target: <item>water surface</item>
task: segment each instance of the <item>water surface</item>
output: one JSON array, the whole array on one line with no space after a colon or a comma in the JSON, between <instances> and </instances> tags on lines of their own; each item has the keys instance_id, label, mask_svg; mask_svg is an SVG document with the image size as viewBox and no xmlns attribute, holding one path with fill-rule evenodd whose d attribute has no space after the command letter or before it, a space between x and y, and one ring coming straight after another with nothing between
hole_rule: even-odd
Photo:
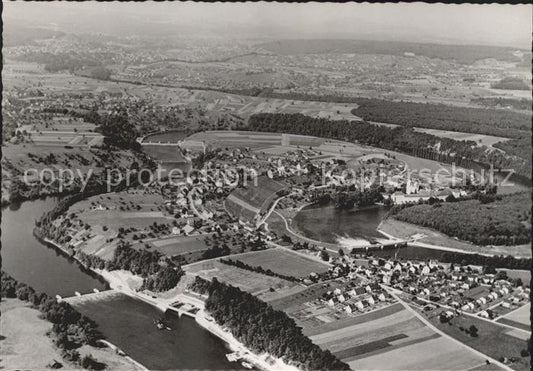
<instances>
[{"instance_id":1,"label":"water surface","mask_svg":"<svg viewBox=\"0 0 533 371\"><path fill-rule=\"evenodd\" d=\"M1 251L2 263L2 269L19 281L28 284L38 292L44 292L50 295L73 296L76 291L83 293L92 292L94 288L101 290L105 289L107 285L104 280L100 279L89 271L83 270L81 265L74 260L67 257L56 249L39 242L33 234L35 221L58 204L59 198L48 198L14 204L2 209L1 230L1 237L2 247Z\"/></svg>"},{"instance_id":2,"label":"water surface","mask_svg":"<svg viewBox=\"0 0 533 371\"><path fill-rule=\"evenodd\" d=\"M365 207L358 209L347 210L335 208L333 205L321 206L313 206L306 207L299 212L293 220L293 226L304 235L309 238L325 242L335 243L344 238L353 239L364 239L383 238L383 236L376 230L381 221L387 216L387 208L380 206Z\"/></svg>"},{"instance_id":3,"label":"water surface","mask_svg":"<svg viewBox=\"0 0 533 371\"><path fill-rule=\"evenodd\" d=\"M98 323L101 331L107 339L133 358L150 369L162 370L173 369L182 369L209 370L239 368L240 364L228 362L224 354L231 352L226 347L224 342L196 324L194 319L184 316L180 317L172 312L163 313L149 304L122 294L98 301L89 301L73 305L81 312ZM155 325L153 320L165 316L165 322L172 330L159 330Z\"/></svg>"}]
</instances>

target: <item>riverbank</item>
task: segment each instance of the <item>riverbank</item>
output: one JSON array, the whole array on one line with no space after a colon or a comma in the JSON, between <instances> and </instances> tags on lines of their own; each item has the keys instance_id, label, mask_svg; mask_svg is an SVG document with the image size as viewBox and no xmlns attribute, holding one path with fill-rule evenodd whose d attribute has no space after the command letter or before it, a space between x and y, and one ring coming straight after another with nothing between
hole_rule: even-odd
<instances>
[{"instance_id":1,"label":"riverbank","mask_svg":"<svg viewBox=\"0 0 533 371\"><path fill-rule=\"evenodd\" d=\"M109 289L109 282L100 274L95 270L88 267L74 254L70 251L54 241L45 237L41 236L38 228L37 227L33 229L33 236L41 243L50 246L63 255L67 258L72 259L77 263L79 267L84 273L88 274L102 282L106 282L106 289Z\"/></svg>"},{"instance_id":2,"label":"riverbank","mask_svg":"<svg viewBox=\"0 0 533 371\"><path fill-rule=\"evenodd\" d=\"M503 246L479 246L455 239L428 228L396 220L392 218L387 218L381 222L377 228L378 232L390 239L408 239L414 235L425 235L416 241L410 243L410 245L421 247L446 251L470 254L476 254L488 256L503 255L510 255L516 258L532 258L531 245Z\"/></svg>"},{"instance_id":3,"label":"riverbank","mask_svg":"<svg viewBox=\"0 0 533 371\"><path fill-rule=\"evenodd\" d=\"M31 308L31 305L18 299L4 299L0 302L0 310L2 314L0 330L3 337L2 342L2 368L13 370L18 369L29 369L42 370L57 362L61 363L65 369L74 370L83 370L81 366L66 361L62 358L60 350L53 344L52 339L47 335L53 324L41 318L41 314L37 309ZM107 368L113 370L129 370L138 371L147 369L130 358L119 355L114 346L105 341L101 341L108 347L100 348L84 345L77 350L81 357L91 355L99 362L105 363Z\"/></svg>"},{"instance_id":4,"label":"riverbank","mask_svg":"<svg viewBox=\"0 0 533 371\"><path fill-rule=\"evenodd\" d=\"M42 370L46 369L49 364L53 364L54 360L59 362L72 369L81 369L81 367L69 364L63 360L59 349L53 344L51 339L46 334L52 327L51 323L39 318L40 314L38 310L31 308L29 304L18 299L6 299L4 297L0 303L0 310L2 314L0 318L0 328L2 339L2 367L9 370L22 369L29 369Z\"/></svg>"},{"instance_id":5,"label":"riverbank","mask_svg":"<svg viewBox=\"0 0 533 371\"><path fill-rule=\"evenodd\" d=\"M94 270L107 281L112 289L156 307L164 313L177 302L190 304L200 309L193 316L197 324L217 337L226 343L229 349L233 352L239 352L243 359L262 370L285 371L283 370L296 371L296 367L286 364L283 360L274 357L268 354L259 354L255 353L250 350L233 336L228 330L223 328L212 320L208 313L205 311L204 302L196 297L189 295L181 290L170 291L166 297L154 296L138 291L142 283L142 279L126 271L116 271Z\"/></svg>"},{"instance_id":6,"label":"riverbank","mask_svg":"<svg viewBox=\"0 0 533 371\"><path fill-rule=\"evenodd\" d=\"M33 234L41 243L46 244L54 248L60 253L65 256L76 261L82 269L106 282L108 287L133 298L140 300L154 307L165 313L172 304L178 301L191 301L191 297L187 298L182 294L183 290L175 292L173 296L173 290L163 294L151 295L137 291L141 287L143 280L142 278L125 271L109 271L89 268L82 263L71 251L55 241L41 235L39 228L33 228ZM227 343L230 349L234 350L246 355L245 360L261 369L270 370L284 370L290 368L282 360L276 359L267 355L259 355L255 354L249 350L241 343L234 339L231 334L215 324L202 319L208 315L200 312L195 317L196 321L200 326ZM203 310L203 302L197 300L192 304ZM273 362L271 364L266 360L270 358Z\"/></svg>"},{"instance_id":7,"label":"riverbank","mask_svg":"<svg viewBox=\"0 0 533 371\"><path fill-rule=\"evenodd\" d=\"M381 205L375 205L346 209L336 207L335 205L330 204L321 206L317 205L308 206L299 211L292 219L291 226L295 231L309 238L322 241L328 243L338 244L342 239L351 239L355 241L362 240L367 240L371 245L371 241L382 236L376 232L376 229L382 219L386 217L388 209Z\"/></svg>"}]
</instances>

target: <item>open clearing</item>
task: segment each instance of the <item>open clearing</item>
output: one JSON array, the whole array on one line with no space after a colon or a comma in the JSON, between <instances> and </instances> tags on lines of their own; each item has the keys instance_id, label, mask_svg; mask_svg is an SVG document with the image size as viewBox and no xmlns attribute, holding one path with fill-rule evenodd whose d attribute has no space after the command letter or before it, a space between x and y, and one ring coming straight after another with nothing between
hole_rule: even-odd
<instances>
[{"instance_id":1,"label":"open clearing","mask_svg":"<svg viewBox=\"0 0 533 371\"><path fill-rule=\"evenodd\" d=\"M323 264L318 261L307 258L301 255L282 248L274 248L255 252L239 256L237 260L252 266L262 266L265 270L269 269L276 273L290 276L301 277L306 277L311 273L319 273L327 271L329 267L325 263Z\"/></svg>"},{"instance_id":2,"label":"open clearing","mask_svg":"<svg viewBox=\"0 0 533 371\"><path fill-rule=\"evenodd\" d=\"M28 304L17 299L3 299L0 306L1 310L1 324L0 328L2 337L2 368L13 370L18 369L29 369L42 370L46 369L48 364L53 362L54 359L63 362L58 348L53 345L52 341L45 333L51 329L52 324L44 320L39 318L39 311L35 309L30 308Z\"/></svg>"},{"instance_id":3,"label":"open clearing","mask_svg":"<svg viewBox=\"0 0 533 371\"><path fill-rule=\"evenodd\" d=\"M205 279L211 280L213 277L220 281L238 287L243 290L253 294L258 294L271 288L277 289L281 289L294 286L295 284L289 281L239 268L222 263L216 260L209 260L211 261L200 262L183 267L185 271L189 274L197 275ZM241 260L243 255L239 255L233 259Z\"/></svg>"},{"instance_id":4,"label":"open clearing","mask_svg":"<svg viewBox=\"0 0 533 371\"><path fill-rule=\"evenodd\" d=\"M509 138L488 135L478 134L463 132L440 130L436 129L414 128L415 131L430 134L438 137L447 138L460 141L473 141L480 145L491 146L496 143L506 141L511 139Z\"/></svg>"}]
</instances>

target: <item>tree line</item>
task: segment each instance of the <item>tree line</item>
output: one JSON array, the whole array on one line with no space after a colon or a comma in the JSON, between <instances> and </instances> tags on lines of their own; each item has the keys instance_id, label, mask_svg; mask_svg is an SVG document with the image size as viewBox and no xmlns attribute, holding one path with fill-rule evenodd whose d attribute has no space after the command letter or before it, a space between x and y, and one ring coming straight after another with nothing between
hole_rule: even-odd
<instances>
[{"instance_id":1,"label":"tree line","mask_svg":"<svg viewBox=\"0 0 533 371\"><path fill-rule=\"evenodd\" d=\"M458 166L469 168L480 165L487 166L491 164L496 168L512 168L518 174L531 179L531 158L510 156L498 151L488 151L486 147L478 145L472 141L458 141L415 131L411 128L401 126L393 128L362 122L355 124L346 120L330 120L323 118L313 118L300 114L259 113L250 116L248 123L248 130L306 135L352 142L357 142L367 145L390 150L402 152L414 156L442 162L454 163Z\"/></svg>"},{"instance_id":2,"label":"tree line","mask_svg":"<svg viewBox=\"0 0 533 371\"><path fill-rule=\"evenodd\" d=\"M304 335L301 328L285 313L279 310L274 310L271 306L252 295L232 286L219 282L215 277L211 282L197 277L190 287L193 291L209 295L204 306L218 324L228 328L235 337L254 352L261 353L267 352L276 357L282 358L299 368L307 370L350 370L349 366L337 358L328 350L323 350Z\"/></svg>"},{"instance_id":3,"label":"tree line","mask_svg":"<svg viewBox=\"0 0 533 371\"><path fill-rule=\"evenodd\" d=\"M80 313L66 302L59 302L54 298L44 293L38 293L31 287L16 280L4 271L1 271L1 298L15 298L30 303L32 307L40 311L45 319L53 324L51 334L53 342L60 350L63 358L68 361L81 366L87 369L105 369L105 364L98 362L89 355L82 358L77 350L84 345L96 346L98 340L103 339L103 335L99 331L95 322Z\"/></svg>"},{"instance_id":4,"label":"tree line","mask_svg":"<svg viewBox=\"0 0 533 371\"><path fill-rule=\"evenodd\" d=\"M316 190L311 193L311 200L318 205L326 205L333 202L336 208L343 209L352 209L355 207L359 207L370 206L380 202L384 201L382 194L385 190L381 187L372 186L368 189L360 190L356 189L355 185L344 187L337 187L333 190L329 189L323 190Z\"/></svg>"},{"instance_id":5,"label":"tree line","mask_svg":"<svg viewBox=\"0 0 533 371\"><path fill-rule=\"evenodd\" d=\"M531 268L532 258L515 258L509 255L507 256L499 255L501 256L488 256L477 254L468 254L453 252L443 252L439 260L445 263L459 263L462 265L476 265L485 267L489 269L496 268L501 268L523 270L528 270Z\"/></svg>"}]
</instances>

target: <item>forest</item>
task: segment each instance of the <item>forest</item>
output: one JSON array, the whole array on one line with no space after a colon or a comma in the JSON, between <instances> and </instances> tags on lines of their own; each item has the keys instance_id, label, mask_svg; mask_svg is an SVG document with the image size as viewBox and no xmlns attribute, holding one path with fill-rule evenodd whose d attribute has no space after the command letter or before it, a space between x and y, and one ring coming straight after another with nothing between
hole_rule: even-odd
<instances>
[{"instance_id":1,"label":"forest","mask_svg":"<svg viewBox=\"0 0 533 371\"><path fill-rule=\"evenodd\" d=\"M252 295L232 286L220 282L215 278L210 282L197 276L195 281L191 284L190 289L197 292L209 295L204 306L218 324L228 328L235 337L254 352L261 353L267 352L272 355L283 359L301 369L310 370L348 370L349 366L338 359L328 350L323 350L302 333L302 329L290 318L283 311L275 310L269 305Z\"/></svg>"},{"instance_id":2,"label":"forest","mask_svg":"<svg viewBox=\"0 0 533 371\"><path fill-rule=\"evenodd\" d=\"M111 261L107 261L97 256L86 254L82 252L77 252L76 257L85 265L89 268L112 270L127 270L134 274L139 275L143 278L143 284L141 290L145 289L155 292L160 292L167 291L175 287L179 282L184 273L179 265L166 258L163 265L161 264L162 256L158 252L143 250L135 250L125 243L121 243L117 248Z\"/></svg>"},{"instance_id":3,"label":"forest","mask_svg":"<svg viewBox=\"0 0 533 371\"><path fill-rule=\"evenodd\" d=\"M514 90L530 90L531 88L526 81L519 78L511 77L505 77L499 81L491 84L491 88L495 89Z\"/></svg>"},{"instance_id":4,"label":"forest","mask_svg":"<svg viewBox=\"0 0 533 371\"><path fill-rule=\"evenodd\" d=\"M460 107L437 104L406 102L396 102L376 99L358 98L355 102L360 106L351 112L367 121L389 123L409 127L415 127L466 132L481 134L516 138L520 138L530 134L531 126L530 115L506 110Z\"/></svg>"},{"instance_id":5,"label":"forest","mask_svg":"<svg viewBox=\"0 0 533 371\"><path fill-rule=\"evenodd\" d=\"M521 193L493 198L484 198L453 202L418 205L399 207L394 207L391 211L392 217L398 220L434 229L447 235L479 245L514 245L530 243L531 237L531 196L527 193Z\"/></svg>"},{"instance_id":6,"label":"forest","mask_svg":"<svg viewBox=\"0 0 533 371\"><path fill-rule=\"evenodd\" d=\"M38 293L31 287L23 283L17 281L5 272L1 271L1 298L15 298L30 303L32 307L40 311L45 319L53 324L50 334L55 345L59 348L64 359L68 361L88 369L96 370L105 369L105 364L96 361L90 356L81 357L77 349L86 344L96 346L99 339L103 339L103 335L98 331L96 323L80 313L66 302L58 302L55 298L43 293Z\"/></svg>"},{"instance_id":7,"label":"forest","mask_svg":"<svg viewBox=\"0 0 533 371\"><path fill-rule=\"evenodd\" d=\"M181 277L185 274L181 268L182 267L172 267L168 266L163 268L153 276L148 277L144 279L143 284L141 288L143 290L148 290L154 292L162 292L167 291L177 286Z\"/></svg>"},{"instance_id":8,"label":"forest","mask_svg":"<svg viewBox=\"0 0 533 371\"><path fill-rule=\"evenodd\" d=\"M143 277L143 282L141 290L149 290L155 292L164 292L176 287L184 273L179 265L167 258L163 258L161 254L155 251L139 250L132 248L129 244L122 242L117 247L114 253L113 259L109 261L104 260L100 257L79 252L76 255L79 260L89 268L105 269L110 271L115 270L126 270L136 275Z\"/></svg>"},{"instance_id":9,"label":"forest","mask_svg":"<svg viewBox=\"0 0 533 371\"><path fill-rule=\"evenodd\" d=\"M389 150L399 151L417 157L425 158L441 162L451 163L468 168L480 164L487 166L492 163L495 168L513 169L517 174L531 180L531 157L521 157L509 156L499 151L489 151L483 146L478 146L472 141L458 141L447 138L441 138L428 134L416 132L411 128L403 127L392 128L363 122L355 124L349 121L341 120L330 120L323 118L313 118L300 114L285 114L261 113L250 116L247 129L257 131L308 135L359 143ZM530 145L528 151L531 151Z\"/></svg>"}]
</instances>

